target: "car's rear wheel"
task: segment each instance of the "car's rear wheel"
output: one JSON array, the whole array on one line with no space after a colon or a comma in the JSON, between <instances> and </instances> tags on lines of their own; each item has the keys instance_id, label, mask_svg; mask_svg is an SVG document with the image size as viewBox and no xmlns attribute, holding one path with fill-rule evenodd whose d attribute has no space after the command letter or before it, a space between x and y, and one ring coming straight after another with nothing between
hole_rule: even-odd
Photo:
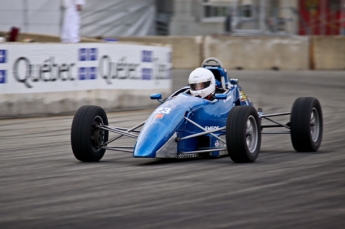
<instances>
[{"instance_id":1,"label":"car's rear wheel","mask_svg":"<svg viewBox=\"0 0 345 229\"><path fill-rule=\"evenodd\" d=\"M108 125L108 120L105 111L101 107L95 106L81 106L78 110L74 116L72 124L71 133L71 144L73 153L76 158L77 159L84 162L95 162L100 160L104 156L105 150L100 147L108 140L108 131L103 130L98 127L101 125Z\"/></svg>"},{"instance_id":2,"label":"car's rear wheel","mask_svg":"<svg viewBox=\"0 0 345 229\"><path fill-rule=\"evenodd\" d=\"M259 117L257 112L254 107L246 106L238 106L231 109L229 113L226 125L226 140L228 152L230 157L233 161L237 163L250 162L254 162L257 158L259 154L261 143L261 126Z\"/></svg>"},{"instance_id":3,"label":"car's rear wheel","mask_svg":"<svg viewBox=\"0 0 345 229\"><path fill-rule=\"evenodd\" d=\"M310 97L303 97L296 99L292 107L291 116L290 118L291 134L290 134L293 147L298 152L311 152L316 151L320 148L322 138L323 130L323 118L322 113L321 106L319 102L316 98Z\"/></svg>"}]
</instances>

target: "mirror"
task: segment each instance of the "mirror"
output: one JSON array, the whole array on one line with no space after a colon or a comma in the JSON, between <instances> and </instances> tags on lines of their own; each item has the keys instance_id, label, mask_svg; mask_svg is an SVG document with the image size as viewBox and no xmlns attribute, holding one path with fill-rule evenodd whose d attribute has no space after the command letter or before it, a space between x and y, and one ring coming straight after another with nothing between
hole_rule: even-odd
<instances>
[{"instance_id":1,"label":"mirror","mask_svg":"<svg viewBox=\"0 0 345 229\"><path fill-rule=\"evenodd\" d=\"M227 94L215 94L215 98L219 100L223 100L227 98Z\"/></svg>"},{"instance_id":2,"label":"mirror","mask_svg":"<svg viewBox=\"0 0 345 229\"><path fill-rule=\"evenodd\" d=\"M156 94L151 94L150 97L153 101L155 99L158 100L162 99L162 94L158 93Z\"/></svg>"}]
</instances>

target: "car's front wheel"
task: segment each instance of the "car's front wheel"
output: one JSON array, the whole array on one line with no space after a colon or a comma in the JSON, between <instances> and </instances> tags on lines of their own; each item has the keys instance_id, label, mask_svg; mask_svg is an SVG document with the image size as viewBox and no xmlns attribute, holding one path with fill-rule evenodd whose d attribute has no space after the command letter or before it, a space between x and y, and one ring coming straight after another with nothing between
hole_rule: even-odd
<instances>
[{"instance_id":1,"label":"car's front wheel","mask_svg":"<svg viewBox=\"0 0 345 229\"><path fill-rule=\"evenodd\" d=\"M290 120L291 130L291 134L290 134L293 147L298 152L311 152L316 151L320 148L322 138L323 130L323 118L322 113L321 106L319 102L316 98L310 97L299 97L294 103L292 108Z\"/></svg>"},{"instance_id":2,"label":"car's front wheel","mask_svg":"<svg viewBox=\"0 0 345 229\"><path fill-rule=\"evenodd\" d=\"M76 158L77 159L83 162L95 162L100 160L104 156L105 150L101 148L104 143L108 141L108 131L103 130L98 127L104 125L108 125L108 120L105 111L101 107L95 106L81 106L78 110L74 116L72 124L71 133L71 144L73 153Z\"/></svg>"},{"instance_id":3,"label":"car's front wheel","mask_svg":"<svg viewBox=\"0 0 345 229\"><path fill-rule=\"evenodd\" d=\"M249 162L254 162L257 158L259 154L261 143L261 126L259 117L257 112L254 107L246 106L236 106L231 109L229 113L226 125L226 140L228 152L230 157L233 161L238 163Z\"/></svg>"}]
</instances>

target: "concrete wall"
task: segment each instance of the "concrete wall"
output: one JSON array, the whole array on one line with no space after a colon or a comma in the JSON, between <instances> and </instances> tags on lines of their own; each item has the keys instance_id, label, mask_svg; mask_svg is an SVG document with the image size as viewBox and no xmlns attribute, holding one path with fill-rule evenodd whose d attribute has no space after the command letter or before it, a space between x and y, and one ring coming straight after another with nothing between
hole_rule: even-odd
<instances>
[{"instance_id":1,"label":"concrete wall","mask_svg":"<svg viewBox=\"0 0 345 229\"><path fill-rule=\"evenodd\" d=\"M199 36L147 36L143 37L117 37L119 41L144 44L168 44L172 46L173 50L172 60L174 69L189 69L194 68L200 65L203 59L211 56L215 56L222 60L227 68L231 69L240 67L247 69L257 69L261 70L268 69L275 67L282 69L289 69L293 70L302 69L306 70L310 68L310 62L313 69L322 70L341 70L345 69L345 37L337 36L333 37L327 36L323 37L317 36L311 38L305 37L246 37L224 36L209 36L205 37ZM25 33L21 33L19 39L21 41L26 38L30 38L38 42L60 42L60 38L55 36ZM100 40L88 38L82 38L82 42L101 42Z\"/></svg>"},{"instance_id":2,"label":"concrete wall","mask_svg":"<svg viewBox=\"0 0 345 229\"><path fill-rule=\"evenodd\" d=\"M204 41L203 52L204 57L209 57L213 56L218 58L222 61L226 68L231 69L239 68L248 69L262 69L260 70L276 68L292 70L307 69L309 68L309 39L305 37L283 38L285 37L240 37L218 36L217 37L207 36Z\"/></svg>"},{"instance_id":3,"label":"concrete wall","mask_svg":"<svg viewBox=\"0 0 345 229\"><path fill-rule=\"evenodd\" d=\"M147 44L159 43L172 45L173 54L173 65L174 69L188 69L188 72L201 64L202 60L208 57L213 56L219 58L229 70L240 67L246 69L262 70L276 68L291 70L308 70L310 61L312 61L314 68L318 70L345 70L345 37L312 37L310 43L308 37L241 37L219 36L215 37L209 36L204 38L200 36L196 37L169 37L123 37L119 38L120 41ZM1 95L0 106L0 118L7 117L14 117L40 115L54 115L64 113L74 113L78 107L86 104L103 106L106 110L127 109L135 109L153 106L157 106L157 101L150 100L149 94L158 92L163 93L163 97L167 96L171 93L171 89L165 89L160 91L143 89L134 91L122 90L93 90L69 92L38 93L28 94L5 94ZM51 42L60 38L42 35L30 36L30 38ZM188 75L183 71L181 85L187 82ZM173 82L177 80L174 75Z\"/></svg>"},{"instance_id":4,"label":"concrete wall","mask_svg":"<svg viewBox=\"0 0 345 229\"><path fill-rule=\"evenodd\" d=\"M173 54L172 61L173 68L178 69L192 68L200 65L202 61L202 55L201 51L202 43L202 36L185 37L187 36L147 36L145 37L120 37L116 38L120 41L133 42L140 42L138 43L149 45L153 43L159 43L171 45Z\"/></svg>"},{"instance_id":5,"label":"concrete wall","mask_svg":"<svg viewBox=\"0 0 345 229\"><path fill-rule=\"evenodd\" d=\"M311 43L312 45L312 58L314 69L319 70L345 70L345 37L343 36L332 37L328 36L322 37L312 37Z\"/></svg>"},{"instance_id":6,"label":"concrete wall","mask_svg":"<svg viewBox=\"0 0 345 229\"><path fill-rule=\"evenodd\" d=\"M132 109L142 109L150 107L156 107L159 103L155 100L151 100L149 95L153 93L162 93L164 99L171 93L171 89L159 90L161 91L153 90L144 90L96 90L78 91L60 92L42 93L20 94L2 94L0 101L0 118L46 115L55 115L67 113L74 113L80 106L87 105L95 105L100 106L107 110Z\"/></svg>"},{"instance_id":7,"label":"concrete wall","mask_svg":"<svg viewBox=\"0 0 345 229\"><path fill-rule=\"evenodd\" d=\"M312 38L300 36L288 37L248 37L226 36L208 36L204 37L200 36L195 37L193 36L152 36L150 37L119 37L118 40L125 42L136 42L145 44L156 43L170 44L173 49L173 69L191 69L197 67L206 58L213 56L219 58L224 64L226 68L230 69L241 68L245 69L262 70L276 68L284 70L309 70L311 61L316 70L334 70L345 69L345 37L312 37Z\"/></svg>"}]
</instances>

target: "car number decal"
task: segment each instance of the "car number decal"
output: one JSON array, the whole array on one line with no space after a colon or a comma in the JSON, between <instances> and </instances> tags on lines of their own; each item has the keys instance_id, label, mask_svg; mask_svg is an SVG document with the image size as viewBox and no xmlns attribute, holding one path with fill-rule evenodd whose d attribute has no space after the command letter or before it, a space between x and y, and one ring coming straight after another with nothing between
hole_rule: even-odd
<instances>
[{"instance_id":1,"label":"car number decal","mask_svg":"<svg viewBox=\"0 0 345 229\"><path fill-rule=\"evenodd\" d=\"M159 113L165 114L169 114L171 110L171 108L157 108L155 112L156 114Z\"/></svg>"}]
</instances>

